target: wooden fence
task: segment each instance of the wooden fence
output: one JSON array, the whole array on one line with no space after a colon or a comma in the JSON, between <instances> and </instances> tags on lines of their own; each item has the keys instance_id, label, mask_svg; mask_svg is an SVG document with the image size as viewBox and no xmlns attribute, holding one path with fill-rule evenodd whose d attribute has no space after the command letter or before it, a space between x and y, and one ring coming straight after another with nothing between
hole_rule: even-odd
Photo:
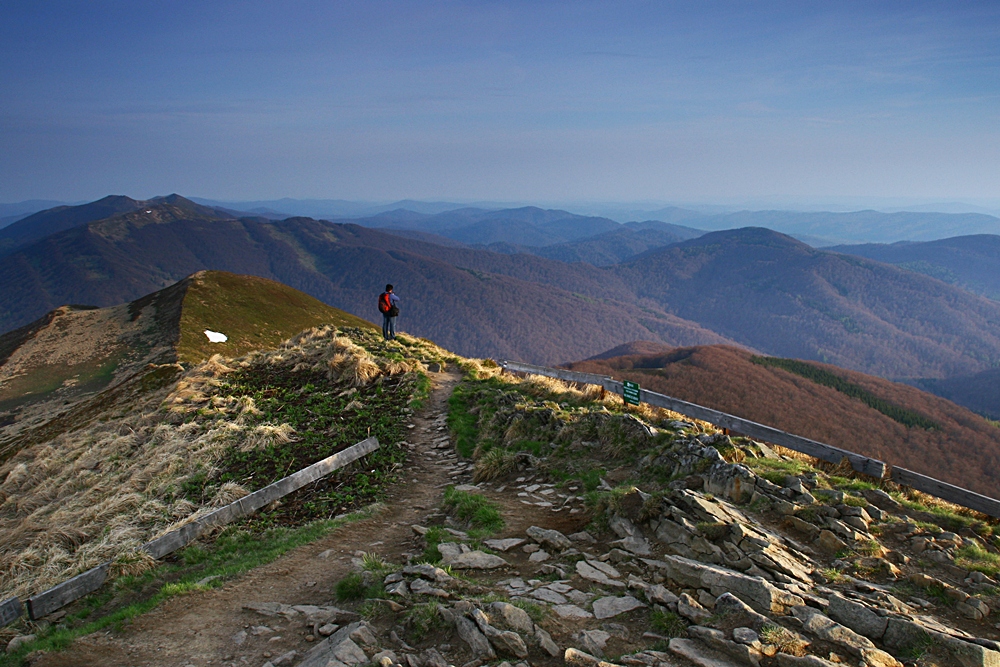
<instances>
[{"instance_id":1,"label":"wooden fence","mask_svg":"<svg viewBox=\"0 0 1000 667\"><path fill-rule=\"evenodd\" d=\"M726 413L640 388L640 401L670 410L694 419L700 420L827 461L838 463L846 458L854 470L879 479L889 478L900 484L990 516L1000 518L1000 501L948 483L898 467L890 467L884 462L786 432ZM539 366L511 361L500 361L501 367L510 372L540 375L577 383L598 385L614 393L623 394L623 383L607 376Z\"/></svg>"},{"instance_id":2,"label":"wooden fence","mask_svg":"<svg viewBox=\"0 0 1000 667\"><path fill-rule=\"evenodd\" d=\"M249 515L276 500L308 485L378 449L380 445L375 437L370 437L225 506L200 517L140 547L154 558L159 559L189 544L210 528L224 525ZM31 619L37 620L100 588L107 579L111 564L110 560L95 567L26 600L27 613ZM14 597L0 603L0 627L11 623L25 612L19 598Z\"/></svg>"}]
</instances>

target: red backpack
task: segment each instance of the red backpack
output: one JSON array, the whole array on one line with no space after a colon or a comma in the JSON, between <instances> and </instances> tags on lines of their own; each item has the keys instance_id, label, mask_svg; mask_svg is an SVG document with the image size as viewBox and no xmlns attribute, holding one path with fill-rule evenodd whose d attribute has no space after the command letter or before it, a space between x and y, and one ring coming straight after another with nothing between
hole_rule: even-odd
<instances>
[{"instance_id":1,"label":"red backpack","mask_svg":"<svg viewBox=\"0 0 1000 667\"><path fill-rule=\"evenodd\" d=\"M378 300L378 307L380 312L384 314L388 313L391 307L391 302L388 291L380 294Z\"/></svg>"}]
</instances>

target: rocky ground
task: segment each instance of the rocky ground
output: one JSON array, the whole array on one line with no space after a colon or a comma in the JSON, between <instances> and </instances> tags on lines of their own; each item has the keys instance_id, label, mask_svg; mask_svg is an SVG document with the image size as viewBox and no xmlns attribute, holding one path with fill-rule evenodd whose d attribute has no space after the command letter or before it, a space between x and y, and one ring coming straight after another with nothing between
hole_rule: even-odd
<instances>
[{"instance_id":1,"label":"rocky ground","mask_svg":"<svg viewBox=\"0 0 1000 667\"><path fill-rule=\"evenodd\" d=\"M1000 638L991 609L997 605L997 583L982 572L959 566L963 546L995 554L995 544L968 528L951 533L945 516L908 508L883 490L859 483L842 490L814 470L772 481L754 472L753 460L786 461L781 452L756 443L740 444L686 422L659 423L652 431L671 430L671 438L631 466L669 470L671 482L645 491L640 484L614 487L606 480L586 505L581 484L556 474L544 457L524 457L511 474L472 485L476 465L457 456L446 428L444 402L459 377L440 375L426 412L412 421L412 482L394 491L383 514L350 526L219 589L176 598L124 630L79 640L65 652L34 657L32 665L225 665L335 667L369 664L409 667L504 665L697 665L701 667L795 667L936 665L970 667L1000 666ZM461 497L480 496L503 517L505 527L488 536L441 497L450 484Z\"/></svg>"}]
</instances>

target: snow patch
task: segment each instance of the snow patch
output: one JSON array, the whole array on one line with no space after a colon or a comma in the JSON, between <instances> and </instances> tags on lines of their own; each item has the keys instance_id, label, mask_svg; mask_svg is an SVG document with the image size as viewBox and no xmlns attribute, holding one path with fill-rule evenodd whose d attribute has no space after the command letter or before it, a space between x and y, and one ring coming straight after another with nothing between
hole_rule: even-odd
<instances>
[{"instance_id":1,"label":"snow patch","mask_svg":"<svg viewBox=\"0 0 1000 667\"><path fill-rule=\"evenodd\" d=\"M210 342L215 343L222 343L227 342L228 338L225 334L208 330L205 330L204 333L208 338Z\"/></svg>"}]
</instances>

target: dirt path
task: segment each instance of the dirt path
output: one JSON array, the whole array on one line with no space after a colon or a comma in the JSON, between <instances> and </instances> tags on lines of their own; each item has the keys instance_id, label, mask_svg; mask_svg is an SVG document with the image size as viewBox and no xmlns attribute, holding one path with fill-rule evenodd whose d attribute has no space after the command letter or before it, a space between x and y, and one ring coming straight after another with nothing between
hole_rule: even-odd
<instances>
[{"instance_id":1,"label":"dirt path","mask_svg":"<svg viewBox=\"0 0 1000 667\"><path fill-rule=\"evenodd\" d=\"M243 604L255 601L279 602L289 604L331 604L335 584L353 570L351 559L356 551L376 552L391 561L404 562L407 553L418 554L422 548L410 526L436 512L446 484L467 482L472 476L457 460L452 446L437 448L447 431L445 424L447 400L461 376L456 373L442 373L434 377L434 387L425 409L415 417L408 441L413 444L404 481L390 491L386 510L371 518L342 528L319 540L299 548L216 589L176 597L143 616L121 632L104 632L81 638L63 652L40 657L32 666L138 666L175 667L230 664L260 666L269 656L278 656L293 648L302 653L310 648L302 628L268 618L273 634L250 638L237 647L232 638L240 631L262 623L262 617L242 609Z\"/></svg>"},{"instance_id":2,"label":"dirt path","mask_svg":"<svg viewBox=\"0 0 1000 667\"><path fill-rule=\"evenodd\" d=\"M439 509L445 485L471 483L471 462L458 460L446 428L447 400L461 376L457 373L438 373L426 409L414 417L408 440L412 446L405 480L390 491L384 511L373 517L344 527L265 566L259 567L217 589L175 597L119 632L104 632L77 639L69 649L32 660L33 667L130 666L175 667L225 665L258 667L270 659L293 649L302 654L311 647L302 624L260 616L241 608L249 602L278 602L288 604L335 604L334 585L355 569L351 559L359 552L376 552L388 561L402 563L423 550L423 543L410 527L414 524L440 523ZM517 488L484 489L485 494L499 503L508 527L497 537L522 536L527 526L538 525L567 532L578 531L587 520L582 514L534 503L518 496ZM274 632L253 636L252 627L265 624ZM249 634L245 641L237 646L233 637L245 629Z\"/></svg>"}]
</instances>

